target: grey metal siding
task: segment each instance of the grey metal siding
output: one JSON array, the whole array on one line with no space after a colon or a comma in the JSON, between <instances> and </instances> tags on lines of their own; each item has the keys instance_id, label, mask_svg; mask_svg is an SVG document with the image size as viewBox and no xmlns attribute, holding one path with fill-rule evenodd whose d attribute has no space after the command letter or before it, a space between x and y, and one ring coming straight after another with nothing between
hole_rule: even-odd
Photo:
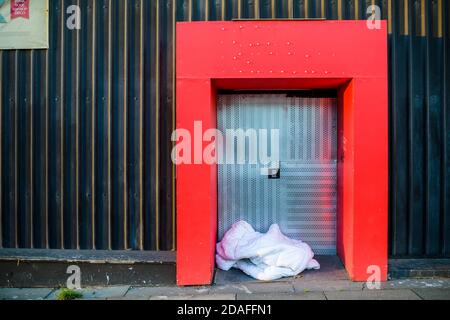
<instances>
[{"instance_id":1,"label":"grey metal siding","mask_svg":"<svg viewBox=\"0 0 450 320\"><path fill-rule=\"evenodd\" d=\"M228 20L242 18L294 18L365 19L367 5L380 5L383 19L389 19L390 115L390 254L395 257L412 256L450 256L450 168L449 71L450 3L444 0L149 0L50 0L50 50L0 51L0 150L1 154L0 247L102 249L175 250L174 168L170 160L171 143L170 136L175 123L174 34L176 21ZM82 12L82 29L78 32L65 29L66 9L70 4L80 4Z\"/></svg>"},{"instance_id":2,"label":"grey metal siding","mask_svg":"<svg viewBox=\"0 0 450 320\"><path fill-rule=\"evenodd\" d=\"M217 128L225 134L223 144L223 162L218 165L218 239L222 239L224 235L234 223L243 220L251 224L256 231L265 233L273 223L278 224L282 232L288 237L304 241L309 244L317 255L336 255L337 170L337 98L322 98L308 97L304 94L269 93L259 94L238 92L240 94L218 94L217 99ZM275 148L271 142L275 133L271 130L277 130L281 143L278 148L278 158L275 163L266 164L252 163L252 145L258 144L256 132L248 132L247 149L243 154L244 162L238 160L239 156L227 147L234 145L238 151L238 138L229 136L227 130L240 130L256 129L267 129L266 136L259 134L259 142L264 141L267 145L267 157L274 155ZM261 172L269 169L279 168L280 179L269 179L267 172Z\"/></svg>"}]
</instances>

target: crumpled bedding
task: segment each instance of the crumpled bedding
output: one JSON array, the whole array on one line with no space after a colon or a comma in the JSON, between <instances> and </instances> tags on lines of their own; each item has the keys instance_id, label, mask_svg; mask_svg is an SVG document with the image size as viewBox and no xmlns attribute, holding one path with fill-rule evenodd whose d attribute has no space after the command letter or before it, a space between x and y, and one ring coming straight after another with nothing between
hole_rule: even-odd
<instances>
[{"instance_id":1,"label":"crumpled bedding","mask_svg":"<svg viewBox=\"0 0 450 320\"><path fill-rule=\"evenodd\" d=\"M270 281L282 278L295 276L308 269L320 269L320 265L314 258L314 253L309 245L301 241L288 238L281 232L280 227L276 224L272 225L266 234L256 232L250 224L244 221L239 221L233 225L216 247L216 262L218 267L222 270L227 271L233 268L239 269L248 275L256 279L264 281Z\"/></svg>"}]
</instances>

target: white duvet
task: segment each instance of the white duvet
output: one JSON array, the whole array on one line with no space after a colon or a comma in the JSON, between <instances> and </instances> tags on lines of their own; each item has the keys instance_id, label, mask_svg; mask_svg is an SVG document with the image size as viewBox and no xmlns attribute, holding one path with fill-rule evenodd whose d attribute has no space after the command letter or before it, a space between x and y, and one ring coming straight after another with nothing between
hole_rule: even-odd
<instances>
[{"instance_id":1,"label":"white duvet","mask_svg":"<svg viewBox=\"0 0 450 320\"><path fill-rule=\"evenodd\" d=\"M217 243L216 258L217 266L221 269L227 271L232 268L236 268L241 270L248 275L256 279L264 281L269 281L287 277L295 276L307 269L320 269L319 263L313 259L314 254L310 246L301 241L290 239L283 234L277 224L272 225L267 233L263 234L255 231L249 223L241 221L234 224L231 228L224 236L221 242Z\"/></svg>"}]
</instances>

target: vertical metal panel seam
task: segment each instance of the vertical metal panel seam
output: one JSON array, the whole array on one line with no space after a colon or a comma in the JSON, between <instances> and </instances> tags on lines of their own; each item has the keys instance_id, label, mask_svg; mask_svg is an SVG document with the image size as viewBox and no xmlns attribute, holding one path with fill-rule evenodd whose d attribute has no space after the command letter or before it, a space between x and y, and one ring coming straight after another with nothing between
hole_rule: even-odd
<instances>
[{"instance_id":1,"label":"vertical metal panel seam","mask_svg":"<svg viewBox=\"0 0 450 320\"><path fill-rule=\"evenodd\" d=\"M326 17L325 12L325 0L321 0L321 18L325 18Z\"/></svg>"},{"instance_id":2,"label":"vertical metal panel seam","mask_svg":"<svg viewBox=\"0 0 450 320\"><path fill-rule=\"evenodd\" d=\"M293 0L288 0L288 18L291 19L292 19L294 14L293 13Z\"/></svg>"},{"instance_id":3,"label":"vertical metal panel seam","mask_svg":"<svg viewBox=\"0 0 450 320\"><path fill-rule=\"evenodd\" d=\"M303 0L305 1L304 4L304 16L305 18L309 18L309 0ZM292 16L288 17L291 18L292 18Z\"/></svg>"},{"instance_id":4,"label":"vertical metal panel seam","mask_svg":"<svg viewBox=\"0 0 450 320\"><path fill-rule=\"evenodd\" d=\"M172 130L175 130L176 126L176 47L176 6L176 0L173 0L172 13L172 39L174 46L172 52L172 89L173 93L172 106ZM176 165L172 162L172 218L172 250L176 250ZM172 147L175 147L175 142L172 142Z\"/></svg>"},{"instance_id":5,"label":"vertical metal panel seam","mask_svg":"<svg viewBox=\"0 0 450 320\"><path fill-rule=\"evenodd\" d=\"M49 248L49 220L48 215L49 201L48 172L48 156L49 158L48 149L48 138L49 126L48 122L49 112L49 101L48 92L49 82L48 53L47 49L44 54L45 58L45 71L44 69L45 77L45 95L44 102L45 100L44 111L44 135L43 139L44 147L44 172L42 177L44 181L44 197L43 201L44 205L43 211L44 215L45 231L44 238L45 248Z\"/></svg>"},{"instance_id":6,"label":"vertical metal panel seam","mask_svg":"<svg viewBox=\"0 0 450 320\"><path fill-rule=\"evenodd\" d=\"M404 19L404 35L409 35L410 31L409 30L409 4L409 0L403 0L404 2L404 9L403 7L404 15L403 13Z\"/></svg>"},{"instance_id":7,"label":"vertical metal panel seam","mask_svg":"<svg viewBox=\"0 0 450 320\"><path fill-rule=\"evenodd\" d=\"M139 141L139 209L140 219L139 223L140 241L140 250L144 250L144 217L143 213L144 209L143 194L144 196L143 183L143 165L144 161L143 132L144 121L143 100L144 76L143 68L144 64L143 62L144 56L144 16L143 5L142 0L140 0L140 12L139 10L140 17L139 21L140 25L139 66L140 77L139 84L139 133L138 137Z\"/></svg>"},{"instance_id":8,"label":"vertical metal panel seam","mask_svg":"<svg viewBox=\"0 0 450 320\"><path fill-rule=\"evenodd\" d=\"M33 90L34 68L33 60L34 54L34 50L30 50L29 65L30 63L30 73L29 80L30 92L28 108L30 108L30 128L28 133L30 141L29 159L30 173L29 171L30 177L29 200L28 202L30 206L29 211L30 209L30 224L29 228L30 232L30 244L31 248L34 248L33 228L34 224L33 216L34 212L33 207L33 150L34 152L33 145L33 112L34 112L33 105Z\"/></svg>"},{"instance_id":9,"label":"vertical metal panel seam","mask_svg":"<svg viewBox=\"0 0 450 320\"><path fill-rule=\"evenodd\" d=\"M392 87L392 95L391 99L392 103L392 111L390 119L391 129L393 138L395 136L395 106L395 100L396 92L395 94L396 84L394 80L393 80ZM395 40L398 38L398 23L397 19L393 19L392 30L393 35L392 48L392 60L397 50L397 44ZM398 232L397 231L397 219L396 215L392 215L391 218L392 219L390 224L394 235ZM394 211L396 210L396 205L397 199L396 194L394 191L391 195L391 204ZM397 181L396 177L392 173L391 177L391 186L395 191L397 186ZM397 253L397 239L395 236L392 239L393 246L392 247L392 251L394 255ZM397 6L393 5L392 9L392 13L393 17L398 17ZM391 69L392 77L391 79L395 79L395 65L393 60L392 62ZM395 159L396 159L395 148L391 155L392 159L391 166L394 167Z\"/></svg>"},{"instance_id":10,"label":"vertical metal panel seam","mask_svg":"<svg viewBox=\"0 0 450 320\"><path fill-rule=\"evenodd\" d=\"M425 0L421 0L421 36L424 37L427 35L426 24L426 5Z\"/></svg>"},{"instance_id":11,"label":"vertical metal panel seam","mask_svg":"<svg viewBox=\"0 0 450 320\"><path fill-rule=\"evenodd\" d=\"M406 218L405 224L406 224L405 228L406 232L405 239L406 237L405 245L405 249L407 253L409 251L408 240L411 228L410 224L411 214L411 194L405 192L407 199L405 203L407 209L405 214ZM409 5L409 0L404 0L403 12L404 22L404 27L403 34L410 43L411 40L410 32ZM407 101L409 105L405 109L406 114L405 116L409 118L411 112L410 107L411 109L411 101ZM411 150L406 145L406 157L408 161L411 157ZM408 68L406 65L406 78L410 78L412 76L408 72ZM411 123L407 122L406 127L406 131L408 131L410 124ZM408 99L408 87L405 89L406 93L406 99ZM407 142L409 138L408 132L405 132ZM405 178L407 185L410 182L408 177ZM410 168L410 164L408 162L407 166L407 170ZM407 51L407 49L404 50ZM408 186L405 187L408 188Z\"/></svg>"},{"instance_id":12,"label":"vertical metal panel seam","mask_svg":"<svg viewBox=\"0 0 450 320\"><path fill-rule=\"evenodd\" d=\"M19 234L18 223L19 212L18 211L18 164L18 123L19 119L18 114L18 108L14 107L14 160L15 158L14 169L14 212L11 212L11 214L15 215L15 247L18 247L19 243L18 234ZM18 55L19 51L17 49L14 53L15 65L14 75L15 79L14 97L14 101L15 107L18 102L18 84L19 86L18 79Z\"/></svg>"},{"instance_id":13,"label":"vertical metal panel seam","mask_svg":"<svg viewBox=\"0 0 450 320\"><path fill-rule=\"evenodd\" d=\"M91 162L91 194L92 192L91 200L92 198L91 208L92 212L91 217L91 243L92 249L96 249L96 234L95 230L96 226L95 220L96 216L96 208L95 204L96 198L96 190L95 186L96 180L96 168L95 164L96 154L96 144L95 133L96 129L95 125L96 119L96 111L95 113L96 105L96 70L97 66L96 55L96 40L96 25L97 23L96 18L97 10L96 1L92 1L92 29L92 67L91 82L92 80L91 99L92 103L91 110L91 131L92 129L91 138L92 153Z\"/></svg>"},{"instance_id":14,"label":"vertical metal panel seam","mask_svg":"<svg viewBox=\"0 0 450 320\"><path fill-rule=\"evenodd\" d=\"M45 127L44 146L45 144L44 169L45 171L43 177L45 185L45 192L44 190L45 198L44 202L45 204L44 210L45 218L45 248L48 249L50 248L49 239L50 226L49 222L49 176L48 172L49 164L49 106L49 98L50 100L49 91L49 58L48 49L45 52L45 96L46 94L45 103Z\"/></svg>"},{"instance_id":15,"label":"vertical metal panel seam","mask_svg":"<svg viewBox=\"0 0 450 320\"><path fill-rule=\"evenodd\" d=\"M444 135L443 144L443 154L444 158L443 165L443 173L444 171L443 180L443 212L444 216L443 225L443 242L442 255L450 252L449 248L447 247L450 234L450 230L445 226L448 226L450 219L449 200L447 196L448 183L447 164L449 164L449 151L447 147L450 144L448 130L449 130L447 121L448 115L448 96L449 92L445 89L448 87L448 69L449 59L448 44L449 38L447 26L448 20L450 17L450 7L447 1L444 6L441 2L442 18L442 25L443 33L442 35L444 43L444 66L443 70L444 74L444 93L443 124Z\"/></svg>"},{"instance_id":16,"label":"vertical metal panel seam","mask_svg":"<svg viewBox=\"0 0 450 320\"><path fill-rule=\"evenodd\" d=\"M442 38L443 36L443 11L442 0L437 0L438 2L438 20L437 25L438 23L437 33L437 37Z\"/></svg>"},{"instance_id":17,"label":"vertical metal panel seam","mask_svg":"<svg viewBox=\"0 0 450 320\"><path fill-rule=\"evenodd\" d=\"M271 16L273 20L276 16L275 7L275 0L271 0Z\"/></svg>"},{"instance_id":18,"label":"vertical metal panel seam","mask_svg":"<svg viewBox=\"0 0 450 320\"><path fill-rule=\"evenodd\" d=\"M447 125L446 121L447 113L447 94L446 89L447 85L446 72L446 39L443 38L443 25L444 21L442 0L438 0L438 22L437 37L442 40L443 59L442 72L442 79L443 81L441 94L442 98L441 109L443 114L441 118L442 124L442 136L441 147L442 151L441 162L441 171L442 175L441 184L441 198L440 231L440 239L439 239L441 246L440 254L444 255L446 250L446 225L448 213L446 211L447 206L446 191L447 184L446 177L447 146L446 148L447 140Z\"/></svg>"},{"instance_id":19,"label":"vertical metal panel seam","mask_svg":"<svg viewBox=\"0 0 450 320\"><path fill-rule=\"evenodd\" d=\"M107 240L108 238L108 249L111 250L112 248L112 210L111 205L112 197L111 193L112 189L111 186L112 182L111 173L111 132L111 116L112 110L111 106L112 88L112 0L109 0L108 9L108 75L108 84L107 115L107 128L108 132L107 143L107 199L108 231Z\"/></svg>"},{"instance_id":20,"label":"vertical metal panel seam","mask_svg":"<svg viewBox=\"0 0 450 320\"><path fill-rule=\"evenodd\" d=\"M414 128L413 121L413 115L414 117L413 108L414 95L413 88L413 58L413 44L412 40L413 34L413 18L412 14L409 20L408 18L408 24L407 28L412 31L411 32L408 37L408 53L409 65L408 71L409 75L408 80L409 80L407 89L408 91L409 102L408 109L408 141L409 139L408 148L408 167L409 171L408 178L408 192L410 195L415 193L413 192L414 185L413 179L414 175L413 173L414 169L413 164L414 159L413 157L414 139L413 132ZM410 196L408 200L408 204L409 208L408 213L408 237L407 246L408 252L411 252L413 247L411 239L412 232L412 228L411 224L414 198ZM410 8L414 3L408 3L408 11L404 12L413 12Z\"/></svg>"},{"instance_id":21,"label":"vertical metal panel seam","mask_svg":"<svg viewBox=\"0 0 450 320\"><path fill-rule=\"evenodd\" d=\"M159 237L160 229L160 222L159 199L160 194L159 189L159 167L160 163L159 159L160 147L159 141L160 137L159 131L160 95L160 86L159 82L160 80L159 76L160 70L160 53L159 34L160 30L159 25L159 0L156 0L156 47L156 79L155 83L156 89L156 101L155 112L156 116L155 123L156 123L155 130L156 130L155 135L156 150L155 161L156 168L155 169L155 185L156 195L155 199L156 205L156 248L159 252L160 248L160 241ZM192 1L190 0L190 11L189 18L192 22Z\"/></svg>"},{"instance_id":22,"label":"vertical metal panel seam","mask_svg":"<svg viewBox=\"0 0 450 320\"><path fill-rule=\"evenodd\" d=\"M128 144L128 124L128 111L129 107L127 102L128 80L128 3L129 2L125 1L124 6L124 20L123 24L124 30L123 35L124 33L124 48L122 48L124 57L123 75L124 79L123 95L123 104L124 108L123 113L123 132L124 136L123 143L123 154L124 186L124 195L123 193L124 209L123 207L124 213L123 218L124 244L125 250L130 248L129 234L128 230L129 226L128 219L129 221L128 198L128 158L127 154ZM116 50L120 50L119 48Z\"/></svg>"},{"instance_id":23,"label":"vertical metal panel seam","mask_svg":"<svg viewBox=\"0 0 450 320\"><path fill-rule=\"evenodd\" d=\"M444 52L445 78L444 95L445 99L444 118L446 119L444 128L446 133L445 138L445 150L444 148L445 161L444 165L447 169L444 181L444 197L445 201L444 206L445 219L444 221L446 226L450 225L450 189L449 185L450 181L448 180L449 176L449 172L448 167L450 167L450 154L448 148L450 144L450 136L448 133L450 131L449 122L449 90L446 89L449 88L450 70L449 66L450 62L450 52L448 52L449 46L450 30L448 28L450 17L450 6L448 2L443 3L443 26ZM445 231L444 254L450 254L450 249L449 245L450 241L450 228L446 227Z\"/></svg>"},{"instance_id":24,"label":"vertical metal panel seam","mask_svg":"<svg viewBox=\"0 0 450 320\"><path fill-rule=\"evenodd\" d=\"M241 19L242 15L242 0L238 0L237 2L238 18L239 19Z\"/></svg>"},{"instance_id":25,"label":"vertical metal panel seam","mask_svg":"<svg viewBox=\"0 0 450 320\"><path fill-rule=\"evenodd\" d=\"M221 20L224 21L225 19L225 15L226 11L225 11L226 9L225 4L225 0L222 0L221 3Z\"/></svg>"},{"instance_id":26,"label":"vertical metal panel seam","mask_svg":"<svg viewBox=\"0 0 450 320\"><path fill-rule=\"evenodd\" d=\"M326 17L325 2L325 0L322 0L322 3L320 5L321 15L322 19L325 19Z\"/></svg>"},{"instance_id":27,"label":"vertical metal panel seam","mask_svg":"<svg viewBox=\"0 0 450 320\"><path fill-rule=\"evenodd\" d=\"M3 202L3 158L4 154L3 149L3 94L3 89L2 91L3 85L3 52L4 51L0 50L0 249L3 248L3 209L4 211Z\"/></svg>"},{"instance_id":28,"label":"vertical metal panel seam","mask_svg":"<svg viewBox=\"0 0 450 320\"><path fill-rule=\"evenodd\" d=\"M342 4L342 0L338 0L338 20L342 20L343 19Z\"/></svg>"},{"instance_id":29,"label":"vertical metal panel seam","mask_svg":"<svg viewBox=\"0 0 450 320\"><path fill-rule=\"evenodd\" d=\"M255 0L254 9L254 15L255 19L260 19L260 0Z\"/></svg>"},{"instance_id":30,"label":"vertical metal panel seam","mask_svg":"<svg viewBox=\"0 0 450 320\"><path fill-rule=\"evenodd\" d=\"M80 246L79 221L80 210L79 203L80 188L79 181L79 176L80 156L79 158L80 150L79 143L80 125L80 121L79 117L80 113L80 89L79 85L80 73L80 58L81 54L80 49L80 30L76 30L76 51L76 76L75 80L76 92L75 98L76 100L75 104L76 112L75 138L76 142L76 157L75 164L76 162L75 175L75 188L76 186L75 195L75 204L76 222L75 220L76 228L76 248L80 250ZM80 0L76 0L76 4L80 7Z\"/></svg>"},{"instance_id":31,"label":"vertical metal panel seam","mask_svg":"<svg viewBox=\"0 0 450 320\"><path fill-rule=\"evenodd\" d=\"M59 189L60 195L60 218L61 216L60 225L60 229L61 233L60 236L61 246L63 249L65 248L64 243L64 181L65 183L64 174L64 165L65 167L64 158L64 118L65 115L64 110L64 104L65 100L64 93L65 71L64 73L65 57L64 33L65 27L64 20L64 16L65 0L61 0L61 12L60 21L62 30L60 30L61 52L60 54L61 64L60 68L62 83L60 87L60 100L59 98L61 113L60 123L61 127L60 135L61 147L61 163L60 171L59 173L61 177L60 190Z\"/></svg>"},{"instance_id":32,"label":"vertical metal panel seam","mask_svg":"<svg viewBox=\"0 0 450 320\"><path fill-rule=\"evenodd\" d=\"M426 36L426 56L425 89L425 133L427 138L425 145L425 158L426 160L425 177L426 184L425 189L425 204L424 227L424 248L426 255L429 250L428 242L429 232L428 228L429 222L429 205L430 201L429 178L430 165L429 160L430 160L429 155L430 148L429 143L430 121L429 108L429 100L430 90L429 86L430 78L430 41L429 32L427 24L426 14L428 13L428 7L425 2L425 0L422 0L421 5L421 14L422 36Z\"/></svg>"},{"instance_id":33,"label":"vertical metal panel seam","mask_svg":"<svg viewBox=\"0 0 450 320\"><path fill-rule=\"evenodd\" d=\"M192 22L193 10L193 5L192 0L188 0L188 21L191 22ZM159 0L155 0L157 4L156 5L158 8L159 4ZM157 12L157 22L158 20L158 16L159 16Z\"/></svg>"}]
</instances>

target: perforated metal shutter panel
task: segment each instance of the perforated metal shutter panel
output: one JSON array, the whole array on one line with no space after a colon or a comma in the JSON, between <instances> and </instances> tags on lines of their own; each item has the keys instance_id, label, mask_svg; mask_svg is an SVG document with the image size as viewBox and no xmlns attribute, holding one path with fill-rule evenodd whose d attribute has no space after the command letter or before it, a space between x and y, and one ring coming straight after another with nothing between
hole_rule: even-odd
<instances>
[{"instance_id":1,"label":"perforated metal shutter panel","mask_svg":"<svg viewBox=\"0 0 450 320\"><path fill-rule=\"evenodd\" d=\"M270 179L266 176L261 175L261 169L268 166L249 164L249 140L246 140L246 164L219 164L218 183L219 196L218 200L219 240L234 222L241 220L249 222L257 231L266 232L272 223L278 223L287 236L309 243L317 255L336 255L337 147L337 115L336 98L309 98L291 97L286 94L224 94L218 96L218 129L224 133L226 145L227 130L269 129L267 138L269 154L272 149L270 129L278 129L280 137L280 179ZM227 158L225 147L223 159Z\"/></svg>"}]
</instances>

